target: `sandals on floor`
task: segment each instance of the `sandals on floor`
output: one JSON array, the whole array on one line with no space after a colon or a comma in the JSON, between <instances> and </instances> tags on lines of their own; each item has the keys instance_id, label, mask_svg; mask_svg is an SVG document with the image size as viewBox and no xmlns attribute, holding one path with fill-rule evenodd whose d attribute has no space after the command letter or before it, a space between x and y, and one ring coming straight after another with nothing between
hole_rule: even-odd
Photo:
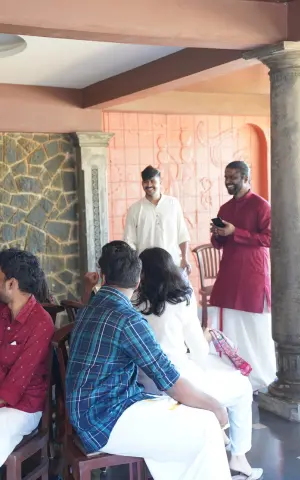
<instances>
[{"instance_id":1,"label":"sandals on floor","mask_svg":"<svg viewBox=\"0 0 300 480\"><path fill-rule=\"evenodd\" d=\"M232 476L232 480L261 480L263 477L263 469L259 468L253 468L252 470L252 474L249 476L246 475L238 472L232 471L231 472Z\"/></svg>"}]
</instances>

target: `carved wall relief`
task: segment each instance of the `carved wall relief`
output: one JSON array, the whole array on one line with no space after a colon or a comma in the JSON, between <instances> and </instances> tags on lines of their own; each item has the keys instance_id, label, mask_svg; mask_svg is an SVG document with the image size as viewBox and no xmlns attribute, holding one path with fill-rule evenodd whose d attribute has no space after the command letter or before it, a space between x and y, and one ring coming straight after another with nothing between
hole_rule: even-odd
<instances>
[{"instance_id":1,"label":"carved wall relief","mask_svg":"<svg viewBox=\"0 0 300 480\"><path fill-rule=\"evenodd\" d=\"M178 197L181 203L191 236L191 248L210 241L209 227L211 218L216 215L221 204L229 199L224 184L224 168L231 161L241 159L248 161L254 170L253 187L256 192L262 194L259 176L262 166L262 162L267 160L261 157L260 145L255 127L259 128L269 139L269 118L264 118L181 115L170 115L114 112L105 112L103 122L105 130L115 134L109 145L109 170L108 175L109 197L110 239L122 238L127 209L134 202L140 199L143 194L140 182L140 173L149 163L161 170L164 193ZM199 288L198 271L193 258L193 273L191 279L197 292Z\"/></svg>"}]
</instances>

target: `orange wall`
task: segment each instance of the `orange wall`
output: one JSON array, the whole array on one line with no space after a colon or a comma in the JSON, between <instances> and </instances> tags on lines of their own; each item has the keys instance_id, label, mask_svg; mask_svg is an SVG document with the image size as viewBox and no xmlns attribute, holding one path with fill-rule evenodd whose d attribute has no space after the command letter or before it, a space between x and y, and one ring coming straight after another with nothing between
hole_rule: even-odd
<instances>
[{"instance_id":1,"label":"orange wall","mask_svg":"<svg viewBox=\"0 0 300 480\"><path fill-rule=\"evenodd\" d=\"M139 113L104 112L103 125L104 130L115 134L110 143L109 150L109 172L108 176L109 194L110 240L122 238L127 209L134 202L140 199L143 194L140 179L140 173L149 163L161 170L164 193L178 197L181 203L191 236L191 248L209 241L209 229L210 219L216 215L220 205L229 198L225 189L223 179L225 166L232 160L244 159L251 165L253 174L252 184L254 191L267 198L269 189L268 180L269 117L186 115L171 115ZM193 265L192 282L195 288L199 287L198 272L194 258L192 257Z\"/></svg>"}]
</instances>

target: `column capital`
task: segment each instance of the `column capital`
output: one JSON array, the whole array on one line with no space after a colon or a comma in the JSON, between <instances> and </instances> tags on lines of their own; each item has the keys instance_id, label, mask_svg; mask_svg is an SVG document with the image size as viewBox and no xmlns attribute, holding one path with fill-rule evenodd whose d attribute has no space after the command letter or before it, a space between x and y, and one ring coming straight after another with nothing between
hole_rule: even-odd
<instances>
[{"instance_id":1,"label":"column capital","mask_svg":"<svg viewBox=\"0 0 300 480\"><path fill-rule=\"evenodd\" d=\"M78 132L77 135L79 142L80 147L108 147L110 139L112 138L114 134L112 133L108 133L100 131L101 132Z\"/></svg>"},{"instance_id":2,"label":"column capital","mask_svg":"<svg viewBox=\"0 0 300 480\"><path fill-rule=\"evenodd\" d=\"M300 42L284 41L277 44L265 46L248 51L243 54L243 58L246 60L258 59L264 64L269 67L272 72L284 69L296 69L300 68Z\"/></svg>"}]
</instances>

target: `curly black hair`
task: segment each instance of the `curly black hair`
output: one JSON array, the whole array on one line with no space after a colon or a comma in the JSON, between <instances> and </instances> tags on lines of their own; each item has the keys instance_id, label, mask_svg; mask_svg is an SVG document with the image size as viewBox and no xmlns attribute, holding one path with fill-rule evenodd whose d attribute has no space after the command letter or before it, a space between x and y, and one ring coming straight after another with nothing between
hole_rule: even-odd
<instances>
[{"instance_id":1,"label":"curly black hair","mask_svg":"<svg viewBox=\"0 0 300 480\"><path fill-rule=\"evenodd\" d=\"M31 294L35 296L39 296L40 287L41 283L45 277L44 278L44 273L36 256L27 251L14 248L0 250L0 267L7 280L13 278L18 281L20 291Z\"/></svg>"}]
</instances>

